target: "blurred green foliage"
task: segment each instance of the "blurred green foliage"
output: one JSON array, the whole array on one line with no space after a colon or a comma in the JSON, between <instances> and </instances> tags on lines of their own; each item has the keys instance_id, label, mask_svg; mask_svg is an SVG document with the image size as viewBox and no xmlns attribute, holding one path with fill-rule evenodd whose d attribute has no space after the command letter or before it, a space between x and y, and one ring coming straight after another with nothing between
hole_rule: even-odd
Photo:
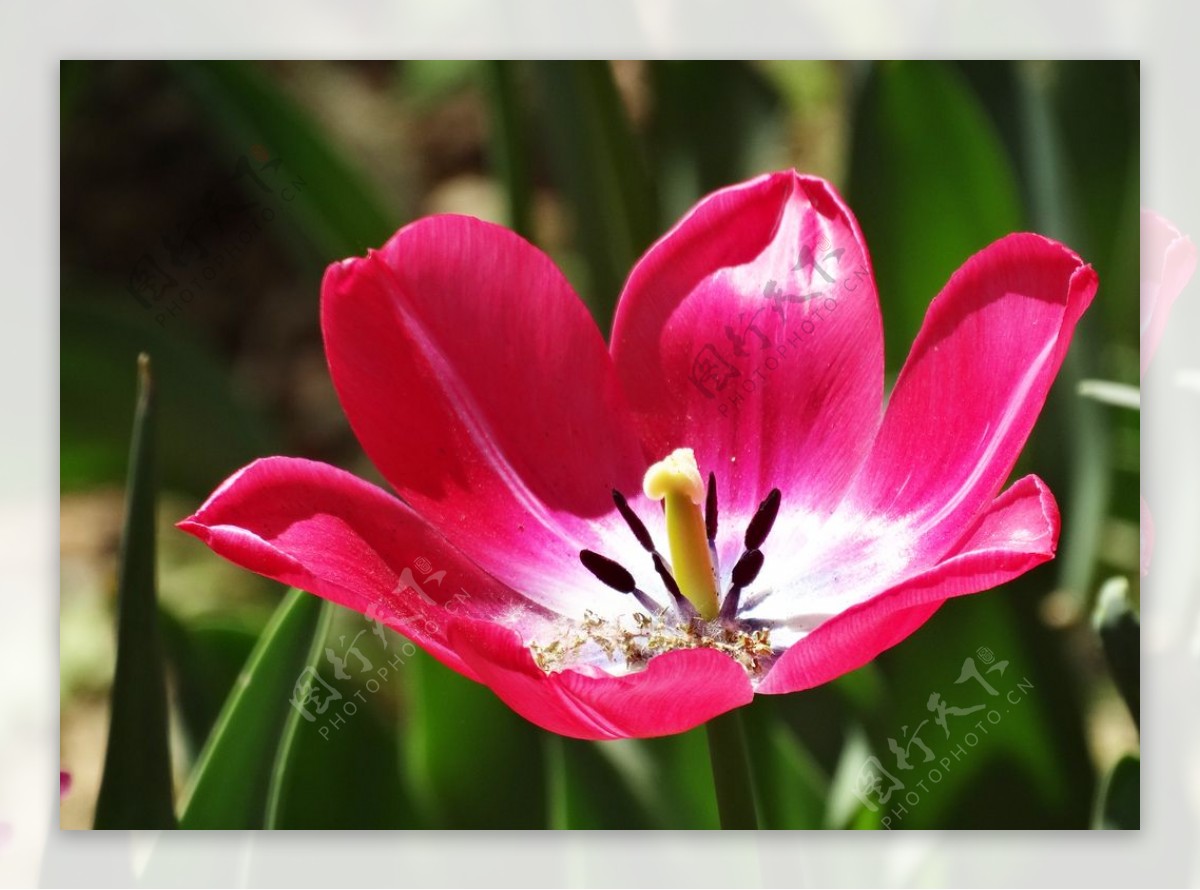
<instances>
[{"instance_id":1,"label":"blurred green foliage","mask_svg":"<svg viewBox=\"0 0 1200 890\"><path fill-rule=\"evenodd\" d=\"M929 767L911 740L919 731L945 774L893 828L1136 826L1136 759L1095 754L1114 733L1091 708L1113 686L1086 616L1099 578L1125 573L1136 590L1137 459L1137 415L1076 397L1082 377L1137 383L1138 68L1134 62L920 63L575 62L270 64L192 63L74 63L63 69L62 482L65 499L123 482L130 421L129 370L138 351L153 351L160 381L162 489L196 501L249 459L275 450L330 460L371 476L340 414L323 366L316 302L321 268L383 242L396 228L428 211L464 210L508 222L555 256L606 331L624 276L644 248L706 191L789 164L835 180L861 220L878 278L890 375L900 367L931 299L964 258L1010 230L1031 229L1065 239L1100 271L1101 289L1018 471L1037 469L1065 508L1061 559L987 595L951 601L915 636L865 668L813 692L758 700L744 711L761 826L883 828L886 816L854 793L869 757L893 765L893 745L907 746L922 776ZM396 681L373 693L352 679L338 687L344 699L361 693L359 712L330 735L289 705L298 672L363 625L306 595L287 595L265 627L225 591L196 590L214 603L207 614L164 612L162 628L185 743L175 757L191 776L182 826L709 828L719 824L703 731L666 739L594 744L550 737L516 717L491 694L419 653L406 658ZM277 159L305 184L299 199L236 262L235 274L164 320L161 302L140 306L135 271L147 256L179 278L170 261L215 183L246 160ZM966 661L1008 666L985 677L1021 697L972 745L929 722L931 694L953 700ZM390 633L369 655L394 659L405 642ZM261 198L243 176L244 199ZM116 704L138 692L114 688Z\"/></svg>"}]
</instances>

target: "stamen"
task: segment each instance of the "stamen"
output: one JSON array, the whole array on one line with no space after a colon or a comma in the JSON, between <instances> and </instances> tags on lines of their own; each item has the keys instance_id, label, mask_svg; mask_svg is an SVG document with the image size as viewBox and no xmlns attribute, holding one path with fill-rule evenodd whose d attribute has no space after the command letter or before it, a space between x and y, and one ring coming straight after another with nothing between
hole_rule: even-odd
<instances>
[{"instance_id":1,"label":"stamen","mask_svg":"<svg viewBox=\"0 0 1200 890\"><path fill-rule=\"evenodd\" d=\"M664 501L667 530L674 576L680 590L705 620L712 620L719 612L715 574L710 553L705 519L698 507L706 495L692 449L681 448L648 469L643 482L644 493L652 499Z\"/></svg>"},{"instance_id":2,"label":"stamen","mask_svg":"<svg viewBox=\"0 0 1200 890\"><path fill-rule=\"evenodd\" d=\"M762 552L757 549L746 550L732 569L731 577L732 585L736 588L743 588L749 586L757 577L764 563L765 558Z\"/></svg>"},{"instance_id":3,"label":"stamen","mask_svg":"<svg viewBox=\"0 0 1200 890\"><path fill-rule=\"evenodd\" d=\"M745 533L744 541L746 550L750 551L758 549L765 541L777 517L781 501L781 491L775 487L760 504Z\"/></svg>"},{"instance_id":4,"label":"stamen","mask_svg":"<svg viewBox=\"0 0 1200 890\"><path fill-rule=\"evenodd\" d=\"M632 593L639 604L651 614L658 615L664 612L664 608L646 593L639 588L635 588Z\"/></svg>"},{"instance_id":5,"label":"stamen","mask_svg":"<svg viewBox=\"0 0 1200 890\"><path fill-rule=\"evenodd\" d=\"M719 618L726 621L734 619L736 616L742 591L756 579L763 566L765 558L761 551L756 549L752 549L744 552L732 570L731 577L732 586L722 602Z\"/></svg>"},{"instance_id":6,"label":"stamen","mask_svg":"<svg viewBox=\"0 0 1200 890\"><path fill-rule=\"evenodd\" d=\"M730 589L719 600L716 547L719 515L715 473L710 472L704 485L692 449L681 448L649 468L642 483L646 496L663 502L672 566L660 555L648 530L620 491L612 490L613 503L643 549L651 554L655 570L670 596L686 634L700 633L699 645L712 645L711 628L725 627L719 634L740 633L743 625L753 633L745 638L755 650L754 669L758 668L757 656L771 653L766 637L775 622L737 618L743 591L756 581L766 561L761 549L778 517L782 499L780 489L772 489L759 505L744 533L745 550L730 573ZM638 587L632 574L616 561L587 549L580 551L580 561L599 581L618 592L632 594L642 607L662 621L666 610ZM612 654L611 640L588 634L587 638ZM747 598L747 610L767 595L767 590ZM558 640L542 653L549 658L561 644ZM635 612L639 627L648 626L649 619ZM583 636L570 644L573 652L585 643ZM650 641L648 647L652 652L659 644Z\"/></svg>"},{"instance_id":7,"label":"stamen","mask_svg":"<svg viewBox=\"0 0 1200 890\"><path fill-rule=\"evenodd\" d=\"M654 544L652 537L640 519L628 504L627 499L615 488L612 493L615 505L643 548L652 555L655 569L671 597L683 621L689 621L698 614L692 604L683 597L676 582Z\"/></svg>"},{"instance_id":8,"label":"stamen","mask_svg":"<svg viewBox=\"0 0 1200 890\"><path fill-rule=\"evenodd\" d=\"M710 545L714 544L718 528L718 506L715 473L710 471L708 479L705 513L706 535Z\"/></svg>"},{"instance_id":9,"label":"stamen","mask_svg":"<svg viewBox=\"0 0 1200 890\"><path fill-rule=\"evenodd\" d=\"M618 563L598 553L585 549L579 555L581 563L599 580L608 587L623 593L632 593L636 587L636 583L631 573Z\"/></svg>"},{"instance_id":10,"label":"stamen","mask_svg":"<svg viewBox=\"0 0 1200 890\"><path fill-rule=\"evenodd\" d=\"M643 548L649 552L655 552L655 547L653 541L647 529L640 519L628 504L627 499L615 488L612 492L613 500L619 512Z\"/></svg>"},{"instance_id":11,"label":"stamen","mask_svg":"<svg viewBox=\"0 0 1200 890\"><path fill-rule=\"evenodd\" d=\"M599 580L607 586L622 593L632 594L642 606L652 613L662 612L662 607L644 592L639 589L631 573L618 563L600 554L584 549L579 554L581 563Z\"/></svg>"},{"instance_id":12,"label":"stamen","mask_svg":"<svg viewBox=\"0 0 1200 890\"><path fill-rule=\"evenodd\" d=\"M710 470L708 481L705 509L705 522L709 553L715 576L720 578L720 561L715 542L718 526L718 510L715 474Z\"/></svg>"},{"instance_id":13,"label":"stamen","mask_svg":"<svg viewBox=\"0 0 1200 890\"><path fill-rule=\"evenodd\" d=\"M753 610L769 597L772 591L771 587L756 591L741 602L741 607L744 607L744 611L748 612Z\"/></svg>"},{"instance_id":14,"label":"stamen","mask_svg":"<svg viewBox=\"0 0 1200 890\"><path fill-rule=\"evenodd\" d=\"M686 622L698 616L695 608L690 601L683 596L678 585L666 565L660 554L656 552L653 555L655 569L671 596L682 619Z\"/></svg>"}]
</instances>

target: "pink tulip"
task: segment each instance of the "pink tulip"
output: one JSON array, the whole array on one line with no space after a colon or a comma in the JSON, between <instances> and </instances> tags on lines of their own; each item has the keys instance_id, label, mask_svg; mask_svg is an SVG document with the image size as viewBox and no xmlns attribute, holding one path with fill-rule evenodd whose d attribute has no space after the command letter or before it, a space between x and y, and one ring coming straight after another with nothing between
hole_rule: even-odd
<instances>
[{"instance_id":1,"label":"pink tulip","mask_svg":"<svg viewBox=\"0 0 1200 890\"><path fill-rule=\"evenodd\" d=\"M544 254L508 230L467 217L439 215L402 228L382 249L330 266L322 285L322 326L333 380L356 436L399 498L329 465L285 457L261 459L230 477L182 527L246 568L385 621L455 671L488 686L515 711L549 731L584 739L658 736L687 730L761 695L815 687L863 665L922 626L946 599L995 587L1052 558L1060 529L1056 502L1041 479L1026 475L1002 491L1098 283L1094 271L1065 246L1034 234L1010 234L969 259L934 300L884 412L881 316L866 242L853 215L829 183L788 170L721 190L702 200L637 263L620 297L610 347L565 278Z\"/></svg>"}]
</instances>

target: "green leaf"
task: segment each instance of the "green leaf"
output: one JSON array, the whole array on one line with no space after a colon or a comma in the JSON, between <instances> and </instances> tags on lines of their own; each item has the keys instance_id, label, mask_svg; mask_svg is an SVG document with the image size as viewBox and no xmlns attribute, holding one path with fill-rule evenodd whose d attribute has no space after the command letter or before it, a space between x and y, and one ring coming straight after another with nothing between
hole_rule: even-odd
<instances>
[{"instance_id":1,"label":"green leaf","mask_svg":"<svg viewBox=\"0 0 1200 890\"><path fill-rule=\"evenodd\" d=\"M1125 755L1114 767L1105 780L1098 797L1092 827L1097 830L1140 830L1140 758L1135 755Z\"/></svg>"},{"instance_id":2,"label":"green leaf","mask_svg":"<svg viewBox=\"0 0 1200 890\"><path fill-rule=\"evenodd\" d=\"M266 826L272 829L380 829L426 827L418 823L416 810L402 782L397 721L386 712L395 664L390 664L403 640L389 631L389 643L372 648L358 642L361 632L349 644L366 661L355 661L348 678L330 678L341 699L335 699L331 712L310 722L295 708L289 714L272 771L268 800ZM342 623L335 620L315 638L308 663L315 668L322 662L322 653L347 651ZM361 616L344 610L337 616L355 622L358 630L363 631Z\"/></svg>"},{"instance_id":3,"label":"green leaf","mask_svg":"<svg viewBox=\"0 0 1200 890\"><path fill-rule=\"evenodd\" d=\"M848 196L861 225L870 251L881 299L888 368L900 367L913 341L930 303L956 269L973 254L1000 237L1022 228L1022 215L1014 172L990 121L956 70L942 62L885 62L871 67L855 110Z\"/></svg>"},{"instance_id":4,"label":"green leaf","mask_svg":"<svg viewBox=\"0 0 1200 890\"><path fill-rule=\"evenodd\" d=\"M546 823L544 776L540 731L503 704L490 690L455 673L423 653L416 652L406 657L402 666L409 695L404 740L406 775L427 822L436 827L473 828L542 828Z\"/></svg>"},{"instance_id":5,"label":"green leaf","mask_svg":"<svg viewBox=\"0 0 1200 890\"><path fill-rule=\"evenodd\" d=\"M715 790L704 728L665 738L588 742L543 734L549 773L550 827L576 829L714 829L719 827Z\"/></svg>"},{"instance_id":6,"label":"green leaf","mask_svg":"<svg viewBox=\"0 0 1200 890\"><path fill-rule=\"evenodd\" d=\"M364 254L368 248L380 246L395 230L399 216L379 200L377 189L344 158L317 124L257 65L241 61L172 62L172 69L208 115L219 124L225 147L232 157L253 152L256 146L282 162L282 168L291 179L297 180L296 197L287 216L295 218L310 244L317 248L319 265L350 256Z\"/></svg>"},{"instance_id":7,"label":"green leaf","mask_svg":"<svg viewBox=\"0 0 1200 890\"><path fill-rule=\"evenodd\" d=\"M175 827L168 733L168 717L164 668L159 637L156 586L155 390L148 356L142 353L138 360L138 397L135 412L126 497L126 511L119 566L117 617L117 656L112 691L108 740L94 823L97 829L125 828L144 829Z\"/></svg>"},{"instance_id":8,"label":"green leaf","mask_svg":"<svg viewBox=\"0 0 1200 890\"><path fill-rule=\"evenodd\" d=\"M735 710L710 719L705 726L709 746L711 770L713 774L721 826L723 830L755 829L759 827L758 805L755 792L755 780L751 770L747 736L740 712Z\"/></svg>"},{"instance_id":9,"label":"green leaf","mask_svg":"<svg viewBox=\"0 0 1200 890\"><path fill-rule=\"evenodd\" d=\"M789 704L774 697L761 696L741 712L745 724L760 827L766 829L811 829L824 827L829 781L816 759L779 712Z\"/></svg>"},{"instance_id":10,"label":"green leaf","mask_svg":"<svg viewBox=\"0 0 1200 890\"><path fill-rule=\"evenodd\" d=\"M304 671L312 662L314 641L323 640L333 607L312 595L293 589L281 603L260 638L223 709L194 770L182 810L181 827L199 829L257 829L265 826L269 787L283 732L291 715L298 712L292 701L305 678Z\"/></svg>"},{"instance_id":11,"label":"green leaf","mask_svg":"<svg viewBox=\"0 0 1200 890\"><path fill-rule=\"evenodd\" d=\"M559 830L591 830L617 828L634 830L652 828L652 819L645 804L625 784L616 763L605 757L604 748L614 744L636 762L640 760L641 750L637 743L619 742L594 743L544 734L548 774L549 818L548 827Z\"/></svg>"},{"instance_id":12,"label":"green leaf","mask_svg":"<svg viewBox=\"0 0 1200 890\"><path fill-rule=\"evenodd\" d=\"M160 612L160 625L164 639L166 657L174 678L177 702L184 729L192 751L199 753L257 640L257 633L243 622L229 619L206 618L186 623L163 608Z\"/></svg>"},{"instance_id":13,"label":"green leaf","mask_svg":"<svg viewBox=\"0 0 1200 890\"><path fill-rule=\"evenodd\" d=\"M1093 625L1101 640L1111 675L1136 724L1140 725L1140 620L1130 601L1128 581L1121 576L1107 580L1101 589L1093 615Z\"/></svg>"},{"instance_id":14,"label":"green leaf","mask_svg":"<svg viewBox=\"0 0 1200 890\"><path fill-rule=\"evenodd\" d=\"M618 294L635 261L659 233L657 198L643 153L620 99L609 64L601 61L553 61L534 63L545 102L543 126L547 132L558 182L571 208L576 230L576 243L587 262L588 280L580 289L603 331L609 327Z\"/></svg>"},{"instance_id":15,"label":"green leaf","mask_svg":"<svg viewBox=\"0 0 1200 890\"><path fill-rule=\"evenodd\" d=\"M358 692L370 703L362 704L334 731L321 733L322 727L297 718L286 730L275 767L269 797L266 827L273 829L381 829L424 828L416 816L418 812L403 782L400 759L395 755L400 745L396 721L376 707L369 690L360 686L340 688L347 702Z\"/></svg>"}]
</instances>

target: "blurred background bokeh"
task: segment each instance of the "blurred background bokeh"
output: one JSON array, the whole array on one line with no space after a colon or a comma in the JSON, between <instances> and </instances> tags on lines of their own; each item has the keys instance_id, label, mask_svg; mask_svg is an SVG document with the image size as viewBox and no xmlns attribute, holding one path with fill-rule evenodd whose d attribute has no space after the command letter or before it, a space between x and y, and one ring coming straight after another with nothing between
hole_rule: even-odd
<instances>
[{"instance_id":1,"label":"blurred background bokeh","mask_svg":"<svg viewBox=\"0 0 1200 890\"><path fill-rule=\"evenodd\" d=\"M763 824L769 827L878 827L887 813L853 793L869 756L896 773L888 742L910 739L932 693L953 691L965 658L1007 660L1006 685L1023 678L1029 689L892 827L1090 827L1105 776L1139 746L1136 723L1116 689L1090 618L1102 583L1124 577L1138 601L1138 414L1078 395L1082 379L1138 383L1138 65L1134 63L518 62L424 61L328 63L67 62L61 70L61 763L75 778L62 807L62 827L91 827L104 759L113 668L117 565L139 351L152 355L159 397L159 594L177 801L247 658L281 600L281 587L226 564L173 526L233 471L258 456L279 453L326 460L383 484L352 436L327 375L318 321L319 278L328 263L379 245L399 226L430 213L459 211L513 226L556 259L606 332L623 278L644 248L708 190L789 166L833 180L859 217L874 262L884 320L890 385L931 299L962 260L1006 232L1028 229L1062 239L1096 267L1102 285L1017 470L1046 478L1064 511L1059 558L997 591L951 601L915 636L868 667L814 692L759 700L747 710ZM417 653L375 692L339 680L345 699L360 691L363 706L328 736L302 724L288 748L249 768L273 773L270 812L252 806L233 827L715 827L717 818L703 732L659 740L596 744L550 738L515 716L490 693ZM404 641L373 636L361 616L337 611L322 643L343 653L354 640L368 660L393 659ZM929 723L923 736L941 758L950 739Z\"/></svg>"}]
</instances>

